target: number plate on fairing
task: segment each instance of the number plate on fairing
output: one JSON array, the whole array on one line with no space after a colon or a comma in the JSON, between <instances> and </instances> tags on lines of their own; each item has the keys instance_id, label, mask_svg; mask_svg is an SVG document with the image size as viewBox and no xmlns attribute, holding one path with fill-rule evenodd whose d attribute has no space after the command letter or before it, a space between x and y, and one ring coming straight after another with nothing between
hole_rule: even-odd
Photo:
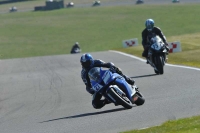
<instances>
[{"instance_id":1,"label":"number plate on fairing","mask_svg":"<svg viewBox=\"0 0 200 133\"><path fill-rule=\"evenodd\" d=\"M103 86L97 83L92 87L94 91L99 91Z\"/></svg>"},{"instance_id":2,"label":"number plate on fairing","mask_svg":"<svg viewBox=\"0 0 200 133\"><path fill-rule=\"evenodd\" d=\"M155 43L156 44L152 44L151 47L152 48L156 50L160 50L161 48L161 46Z\"/></svg>"}]
</instances>

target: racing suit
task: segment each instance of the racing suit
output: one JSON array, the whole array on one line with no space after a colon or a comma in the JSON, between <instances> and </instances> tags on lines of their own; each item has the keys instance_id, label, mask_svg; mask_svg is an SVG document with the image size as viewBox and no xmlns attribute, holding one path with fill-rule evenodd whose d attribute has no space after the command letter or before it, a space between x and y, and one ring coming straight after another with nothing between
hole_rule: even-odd
<instances>
[{"instance_id":1,"label":"racing suit","mask_svg":"<svg viewBox=\"0 0 200 133\"><path fill-rule=\"evenodd\" d=\"M94 67L98 67L113 68L111 67L118 68L116 67L115 67L113 63L106 63L101 60L94 60L93 66L89 68L83 68L82 66L81 77L86 86L86 88L87 92L93 95L93 97L92 104L95 109L99 109L103 107L105 104L109 104L110 102L106 99L101 100L102 96L101 94L97 93L96 94L94 90L92 90L92 85L91 87L90 80L88 74L89 70ZM125 75L123 75L121 71L115 71L119 74L124 77L127 82L133 86L135 81L129 78Z\"/></svg>"},{"instance_id":2,"label":"racing suit","mask_svg":"<svg viewBox=\"0 0 200 133\"><path fill-rule=\"evenodd\" d=\"M142 56L147 58L148 54L148 50L150 43L150 38L151 38L156 35L158 35L162 40L165 44L167 51L169 51L169 49L167 41L165 35L164 35L159 27L155 27L151 30L153 31L149 31L145 28L142 32L142 43L144 50L142 54Z\"/></svg>"}]
</instances>

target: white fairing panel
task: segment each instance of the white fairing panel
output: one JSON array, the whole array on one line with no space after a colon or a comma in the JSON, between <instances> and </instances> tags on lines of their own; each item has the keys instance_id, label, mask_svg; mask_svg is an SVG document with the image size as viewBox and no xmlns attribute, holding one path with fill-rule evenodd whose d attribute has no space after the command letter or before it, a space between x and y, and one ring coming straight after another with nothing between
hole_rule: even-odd
<instances>
[{"instance_id":1,"label":"white fairing panel","mask_svg":"<svg viewBox=\"0 0 200 133\"><path fill-rule=\"evenodd\" d=\"M111 77L111 76L109 72L110 71L106 71L103 76L104 77L102 77L105 84L107 84L109 80Z\"/></svg>"},{"instance_id":2,"label":"white fairing panel","mask_svg":"<svg viewBox=\"0 0 200 133\"><path fill-rule=\"evenodd\" d=\"M154 43L151 45L151 47L152 49L159 50L163 47L164 43L162 41L160 37L156 36L150 40Z\"/></svg>"}]
</instances>

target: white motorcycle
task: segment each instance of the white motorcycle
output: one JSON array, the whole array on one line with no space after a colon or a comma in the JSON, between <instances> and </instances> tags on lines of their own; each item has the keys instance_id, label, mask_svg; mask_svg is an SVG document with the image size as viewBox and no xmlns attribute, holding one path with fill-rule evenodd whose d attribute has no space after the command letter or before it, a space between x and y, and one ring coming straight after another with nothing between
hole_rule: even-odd
<instances>
[{"instance_id":1,"label":"white motorcycle","mask_svg":"<svg viewBox=\"0 0 200 133\"><path fill-rule=\"evenodd\" d=\"M166 57L168 52L167 51L166 47L164 43L160 37L159 36L155 36L151 38L150 43L150 47L148 51L148 56L147 60L149 64L153 67L156 74L163 74L164 72L164 66L166 62L167 57Z\"/></svg>"}]
</instances>

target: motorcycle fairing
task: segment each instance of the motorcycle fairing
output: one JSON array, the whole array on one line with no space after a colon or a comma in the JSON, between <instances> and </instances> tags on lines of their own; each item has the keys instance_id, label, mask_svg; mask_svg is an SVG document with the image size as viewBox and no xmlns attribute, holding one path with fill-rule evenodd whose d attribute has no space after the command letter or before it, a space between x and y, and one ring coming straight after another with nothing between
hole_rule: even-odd
<instances>
[{"instance_id":1,"label":"motorcycle fairing","mask_svg":"<svg viewBox=\"0 0 200 133\"><path fill-rule=\"evenodd\" d=\"M88 73L92 74L88 77L90 77L90 81L92 86L92 89L97 92L104 88L105 86L106 88L109 87L109 89L111 85L109 84L114 81L115 81L115 83L118 87L124 91L128 98L131 100L133 95L136 93L135 89L131 88L131 87L126 81L123 77L116 73L112 73L112 72L108 70L104 70L97 68L93 68L91 69L95 69L95 73L94 71L90 73L90 72ZM95 76L97 77L93 78L93 74L94 76L96 72L97 73L98 71L100 74L100 76ZM100 78L95 78L98 77Z\"/></svg>"}]
</instances>

